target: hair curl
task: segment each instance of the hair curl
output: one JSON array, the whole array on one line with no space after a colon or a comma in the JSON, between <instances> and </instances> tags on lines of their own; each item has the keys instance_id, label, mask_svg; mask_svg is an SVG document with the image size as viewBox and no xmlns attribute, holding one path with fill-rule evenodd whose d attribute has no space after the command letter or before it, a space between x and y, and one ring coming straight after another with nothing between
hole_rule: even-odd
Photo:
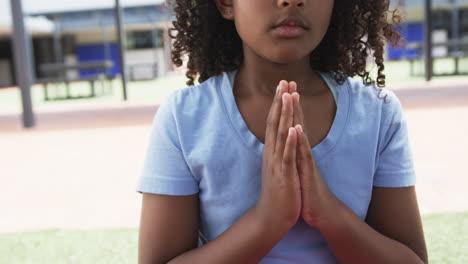
<instances>
[{"instance_id":1,"label":"hair curl","mask_svg":"<svg viewBox=\"0 0 468 264\"><path fill-rule=\"evenodd\" d=\"M379 87L385 87L384 60L384 46L386 41L394 47L399 45L403 39L394 26L401 22L401 17L397 9L389 11L389 0L336 0L328 30L323 39L310 56L311 65L315 70L335 73L334 77L338 83L342 84L347 77L361 76L366 85L377 83ZM188 54L188 59L186 77L188 78L187 85L193 85L196 78L201 83L211 77L239 67L243 59L242 42L236 30L234 22L223 18L217 8L214 0L168 0L173 4L176 20L172 22L174 28L170 28L170 37L175 39L172 52L172 61L178 67L182 66L184 56ZM369 56L373 56L377 69L377 77L375 82L371 76L371 70L367 69Z\"/></svg>"}]
</instances>

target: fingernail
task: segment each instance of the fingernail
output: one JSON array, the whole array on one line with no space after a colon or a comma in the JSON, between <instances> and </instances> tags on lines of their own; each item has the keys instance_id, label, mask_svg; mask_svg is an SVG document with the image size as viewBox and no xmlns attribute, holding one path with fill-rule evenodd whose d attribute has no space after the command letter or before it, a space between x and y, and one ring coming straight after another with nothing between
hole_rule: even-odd
<instances>
[{"instance_id":1,"label":"fingernail","mask_svg":"<svg viewBox=\"0 0 468 264\"><path fill-rule=\"evenodd\" d=\"M293 95L295 99L295 100L298 104L300 100L300 96L296 91Z\"/></svg>"},{"instance_id":2,"label":"fingernail","mask_svg":"<svg viewBox=\"0 0 468 264\"><path fill-rule=\"evenodd\" d=\"M286 93L282 95L282 101L284 105L286 102L287 93Z\"/></svg>"},{"instance_id":3,"label":"fingernail","mask_svg":"<svg viewBox=\"0 0 468 264\"><path fill-rule=\"evenodd\" d=\"M293 81L292 80L289 84L293 91L297 91L297 84Z\"/></svg>"},{"instance_id":4,"label":"fingernail","mask_svg":"<svg viewBox=\"0 0 468 264\"><path fill-rule=\"evenodd\" d=\"M301 125L296 125L296 128L302 133L303 133L303 129Z\"/></svg>"},{"instance_id":5,"label":"fingernail","mask_svg":"<svg viewBox=\"0 0 468 264\"><path fill-rule=\"evenodd\" d=\"M283 89L283 81L284 80L280 81L278 87L278 91L282 91Z\"/></svg>"},{"instance_id":6,"label":"fingernail","mask_svg":"<svg viewBox=\"0 0 468 264\"><path fill-rule=\"evenodd\" d=\"M291 127L290 129L289 127L289 131L288 135L291 136L293 134L294 130L295 129Z\"/></svg>"}]
</instances>

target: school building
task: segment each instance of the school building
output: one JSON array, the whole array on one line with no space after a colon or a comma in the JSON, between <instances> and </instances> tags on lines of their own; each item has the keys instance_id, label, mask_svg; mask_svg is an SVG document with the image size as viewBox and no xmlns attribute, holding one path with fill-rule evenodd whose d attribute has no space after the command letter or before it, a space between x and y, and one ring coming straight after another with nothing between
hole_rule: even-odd
<instances>
[{"instance_id":1,"label":"school building","mask_svg":"<svg viewBox=\"0 0 468 264\"><path fill-rule=\"evenodd\" d=\"M32 45L34 69L36 80L40 80L49 76L41 69L41 65L53 63L77 64L95 61L102 61L111 62L109 67L105 69L105 75L111 78L120 74L120 67L118 55L117 37L114 20L114 10L111 8L71 10L35 13L27 13L27 26L32 39ZM160 5L150 5L126 6L123 10L126 43L125 58L128 76L130 80L148 79L163 75L172 69L170 57L171 41L167 35L169 23L172 19L172 10L161 3ZM443 43L453 39L458 39L461 43L468 42L468 0L433 0L431 17L434 43ZM424 0L393 0L393 5L401 5L406 21L399 28L408 43L423 43ZM15 82L13 59L11 44L11 23L0 20L0 87L14 86ZM391 60L405 59L420 56L417 49L411 48L395 49L388 47L387 57ZM454 49L460 54L468 56L467 44L458 46L435 47L439 56L449 56ZM96 69L68 69L66 73L68 79L76 79L85 78L96 73Z\"/></svg>"},{"instance_id":2,"label":"school building","mask_svg":"<svg viewBox=\"0 0 468 264\"><path fill-rule=\"evenodd\" d=\"M464 57L468 57L468 0L432 0L431 18L432 28L432 38L434 46L432 52L434 57L448 57L455 53L459 56ZM408 48L398 49L394 49L388 46L388 58L391 60L414 58L420 57L422 52L422 48L424 24L424 4L425 0L399 0L398 3L402 8L404 17L404 23L402 23L399 29L408 44ZM455 45L437 46L438 43L449 43L451 39L460 44ZM415 48L419 46L419 50Z\"/></svg>"},{"instance_id":3,"label":"school building","mask_svg":"<svg viewBox=\"0 0 468 264\"><path fill-rule=\"evenodd\" d=\"M57 63L72 64L77 64L89 62L109 62L109 67L105 68L105 73L108 78L112 78L120 74L120 68L114 10L110 6L109 8L29 13L25 19L28 32L31 37L35 79L40 82L41 79L48 78L50 74L44 71L41 65ZM164 74L172 69L170 54L172 42L168 35L169 21L171 21L172 10L163 4L158 5L148 5L126 6L123 10L124 36L126 44L125 51L125 61L128 78L132 80L151 79ZM14 86L15 82L13 59L13 52L11 48L11 22L0 20L0 87ZM66 71L66 77L71 80L85 78L97 74L98 69L85 69L78 67Z\"/></svg>"}]
</instances>

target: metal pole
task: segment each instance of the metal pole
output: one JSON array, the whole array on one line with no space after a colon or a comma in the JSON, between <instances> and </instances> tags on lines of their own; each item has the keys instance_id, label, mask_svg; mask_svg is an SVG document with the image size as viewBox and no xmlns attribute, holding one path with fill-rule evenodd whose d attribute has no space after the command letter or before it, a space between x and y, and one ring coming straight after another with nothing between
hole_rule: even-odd
<instances>
[{"instance_id":1,"label":"metal pole","mask_svg":"<svg viewBox=\"0 0 468 264\"><path fill-rule=\"evenodd\" d=\"M459 8L458 4L456 0L452 0L452 30L451 39L457 41L459 41L460 36L459 35L460 30L459 29L460 25L459 12ZM454 51L459 51L459 47L457 43L454 48Z\"/></svg>"},{"instance_id":2,"label":"metal pole","mask_svg":"<svg viewBox=\"0 0 468 264\"><path fill-rule=\"evenodd\" d=\"M123 91L124 101L127 101L127 82L126 77L125 60L124 56L125 42L124 34L122 26L122 11L121 7L120 2L119 0L115 0L115 8L114 8L116 24L117 38L119 53L119 59L121 71L121 76Z\"/></svg>"},{"instance_id":3,"label":"metal pole","mask_svg":"<svg viewBox=\"0 0 468 264\"><path fill-rule=\"evenodd\" d=\"M61 15L54 15L54 23L53 44L55 63L57 65L65 63L63 50L62 43L61 20ZM65 83L65 94L66 92L65 98L70 98L70 87L66 77L66 70L63 69L65 68L61 68L57 73L57 75L52 77L57 78ZM61 97L59 88L58 90L59 85L57 83L55 91L56 91L56 96Z\"/></svg>"},{"instance_id":4,"label":"metal pole","mask_svg":"<svg viewBox=\"0 0 468 264\"><path fill-rule=\"evenodd\" d=\"M159 68L158 61L158 45L157 45L159 40L158 38L158 34L157 19L155 15L153 15L151 16L152 26L152 32L151 30L152 38L153 58L153 63L152 67L153 71L153 78L159 77L158 76L158 66Z\"/></svg>"},{"instance_id":5,"label":"metal pole","mask_svg":"<svg viewBox=\"0 0 468 264\"><path fill-rule=\"evenodd\" d=\"M425 70L425 75L426 81L430 81L432 78L433 74L433 70L432 47L432 37L431 8L431 0L425 0L424 11L425 11L424 34L424 48Z\"/></svg>"},{"instance_id":6,"label":"metal pole","mask_svg":"<svg viewBox=\"0 0 468 264\"><path fill-rule=\"evenodd\" d=\"M55 15L54 20L54 26L53 43L55 62L55 63L60 64L58 63L63 63L63 54L62 43L61 38L62 40L61 31L61 23L59 15Z\"/></svg>"},{"instance_id":7,"label":"metal pole","mask_svg":"<svg viewBox=\"0 0 468 264\"><path fill-rule=\"evenodd\" d=\"M33 74L31 66L32 65L30 44L27 37L24 22L21 0L11 0L11 10L13 22L13 31L12 46L14 53L16 83L21 88L21 94L23 113L23 128L30 128L35 126L35 119L32 107L31 94L31 86L33 82Z\"/></svg>"}]
</instances>

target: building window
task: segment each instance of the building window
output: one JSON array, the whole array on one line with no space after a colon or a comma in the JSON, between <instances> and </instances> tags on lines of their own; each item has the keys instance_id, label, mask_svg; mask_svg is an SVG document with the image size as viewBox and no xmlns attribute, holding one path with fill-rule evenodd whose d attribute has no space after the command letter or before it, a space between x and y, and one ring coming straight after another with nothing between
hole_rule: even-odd
<instances>
[{"instance_id":1,"label":"building window","mask_svg":"<svg viewBox=\"0 0 468 264\"><path fill-rule=\"evenodd\" d=\"M141 49L162 48L163 46L163 31L158 29L154 31L149 30L145 31L131 31L127 32L127 37L126 41L127 45L127 49L132 50L137 49Z\"/></svg>"},{"instance_id":2,"label":"building window","mask_svg":"<svg viewBox=\"0 0 468 264\"><path fill-rule=\"evenodd\" d=\"M431 17L432 19L432 28L435 29L442 29L449 30L451 27L451 14L449 11L445 10L433 10L432 13Z\"/></svg>"},{"instance_id":3,"label":"building window","mask_svg":"<svg viewBox=\"0 0 468 264\"><path fill-rule=\"evenodd\" d=\"M461 26L460 30L461 32L460 37L463 38L468 38L468 9L467 9L459 11L461 12L459 17L461 21L460 22Z\"/></svg>"}]
</instances>

